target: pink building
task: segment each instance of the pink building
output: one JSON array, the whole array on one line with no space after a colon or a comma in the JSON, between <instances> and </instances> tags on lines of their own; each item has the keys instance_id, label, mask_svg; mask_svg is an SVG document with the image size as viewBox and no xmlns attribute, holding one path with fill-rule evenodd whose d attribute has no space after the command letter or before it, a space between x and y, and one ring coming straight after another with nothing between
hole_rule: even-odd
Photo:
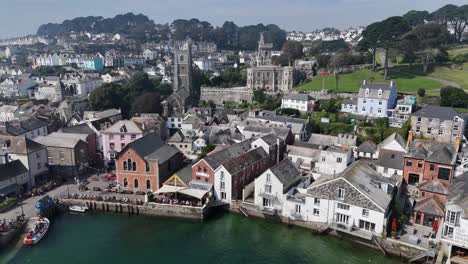
<instances>
[{"instance_id":1,"label":"pink building","mask_svg":"<svg viewBox=\"0 0 468 264\"><path fill-rule=\"evenodd\" d=\"M113 166L115 162L114 161L118 153L128 144L140 138L144 135L144 131L141 126L137 123L133 121L129 120L120 120L105 130L101 133L102 137L102 141L104 160L107 165Z\"/></svg>"}]
</instances>

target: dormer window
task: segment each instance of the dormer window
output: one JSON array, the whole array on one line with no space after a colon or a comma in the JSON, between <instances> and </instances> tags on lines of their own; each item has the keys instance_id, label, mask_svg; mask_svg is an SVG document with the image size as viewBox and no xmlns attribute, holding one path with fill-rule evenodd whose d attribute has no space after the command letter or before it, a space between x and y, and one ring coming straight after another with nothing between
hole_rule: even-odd
<instances>
[{"instance_id":1,"label":"dormer window","mask_svg":"<svg viewBox=\"0 0 468 264\"><path fill-rule=\"evenodd\" d=\"M378 96L382 96L382 89L379 89L378 92Z\"/></svg>"}]
</instances>

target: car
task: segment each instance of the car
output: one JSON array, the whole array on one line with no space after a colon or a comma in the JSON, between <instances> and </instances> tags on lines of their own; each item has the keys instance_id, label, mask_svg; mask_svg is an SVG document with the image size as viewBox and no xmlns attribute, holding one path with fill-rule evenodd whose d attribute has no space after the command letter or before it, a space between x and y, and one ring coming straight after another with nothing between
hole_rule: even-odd
<instances>
[{"instance_id":1,"label":"car","mask_svg":"<svg viewBox=\"0 0 468 264\"><path fill-rule=\"evenodd\" d=\"M105 175L104 178L105 180L110 181L115 181L116 179L116 175L112 173L109 173Z\"/></svg>"}]
</instances>

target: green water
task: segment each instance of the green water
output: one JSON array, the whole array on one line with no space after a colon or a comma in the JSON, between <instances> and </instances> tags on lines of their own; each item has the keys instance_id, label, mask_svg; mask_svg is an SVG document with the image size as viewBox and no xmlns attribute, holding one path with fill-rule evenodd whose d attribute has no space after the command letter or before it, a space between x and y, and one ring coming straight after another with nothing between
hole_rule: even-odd
<instances>
[{"instance_id":1,"label":"green water","mask_svg":"<svg viewBox=\"0 0 468 264\"><path fill-rule=\"evenodd\" d=\"M230 214L214 217L203 222L199 221L119 215L92 214L86 215L64 214L54 219L47 235L36 245L28 247L18 246L0 250L0 263L63 264L84 263L88 264L99 263L123 264L136 263L247 263L251 264L260 263L276 264L281 263L372 263L387 264L400 263L396 260L384 257L377 251L329 236L318 236L305 229L288 227L284 225L257 219L252 219Z\"/></svg>"}]
</instances>

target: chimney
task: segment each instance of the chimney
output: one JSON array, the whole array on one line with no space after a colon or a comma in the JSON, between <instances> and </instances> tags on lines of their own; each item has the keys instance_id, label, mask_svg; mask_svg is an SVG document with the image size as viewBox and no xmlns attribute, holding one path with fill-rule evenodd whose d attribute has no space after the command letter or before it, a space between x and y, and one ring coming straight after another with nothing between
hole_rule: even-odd
<instances>
[{"instance_id":1,"label":"chimney","mask_svg":"<svg viewBox=\"0 0 468 264\"><path fill-rule=\"evenodd\" d=\"M363 86L367 85L367 80L363 80L363 84L362 82Z\"/></svg>"},{"instance_id":2,"label":"chimney","mask_svg":"<svg viewBox=\"0 0 468 264\"><path fill-rule=\"evenodd\" d=\"M458 135L457 137L455 137L456 152L457 154L460 150L461 144L461 139Z\"/></svg>"},{"instance_id":3,"label":"chimney","mask_svg":"<svg viewBox=\"0 0 468 264\"><path fill-rule=\"evenodd\" d=\"M413 140L414 134L413 136L413 131L410 130L408 133L408 136L406 148L407 148L408 150L409 146Z\"/></svg>"},{"instance_id":4,"label":"chimney","mask_svg":"<svg viewBox=\"0 0 468 264\"><path fill-rule=\"evenodd\" d=\"M277 136L277 156L276 163L278 164L280 160L280 150L281 152L280 147L280 140Z\"/></svg>"},{"instance_id":5,"label":"chimney","mask_svg":"<svg viewBox=\"0 0 468 264\"><path fill-rule=\"evenodd\" d=\"M395 84L394 80L391 80L390 82L390 86L391 88L395 86Z\"/></svg>"}]
</instances>

